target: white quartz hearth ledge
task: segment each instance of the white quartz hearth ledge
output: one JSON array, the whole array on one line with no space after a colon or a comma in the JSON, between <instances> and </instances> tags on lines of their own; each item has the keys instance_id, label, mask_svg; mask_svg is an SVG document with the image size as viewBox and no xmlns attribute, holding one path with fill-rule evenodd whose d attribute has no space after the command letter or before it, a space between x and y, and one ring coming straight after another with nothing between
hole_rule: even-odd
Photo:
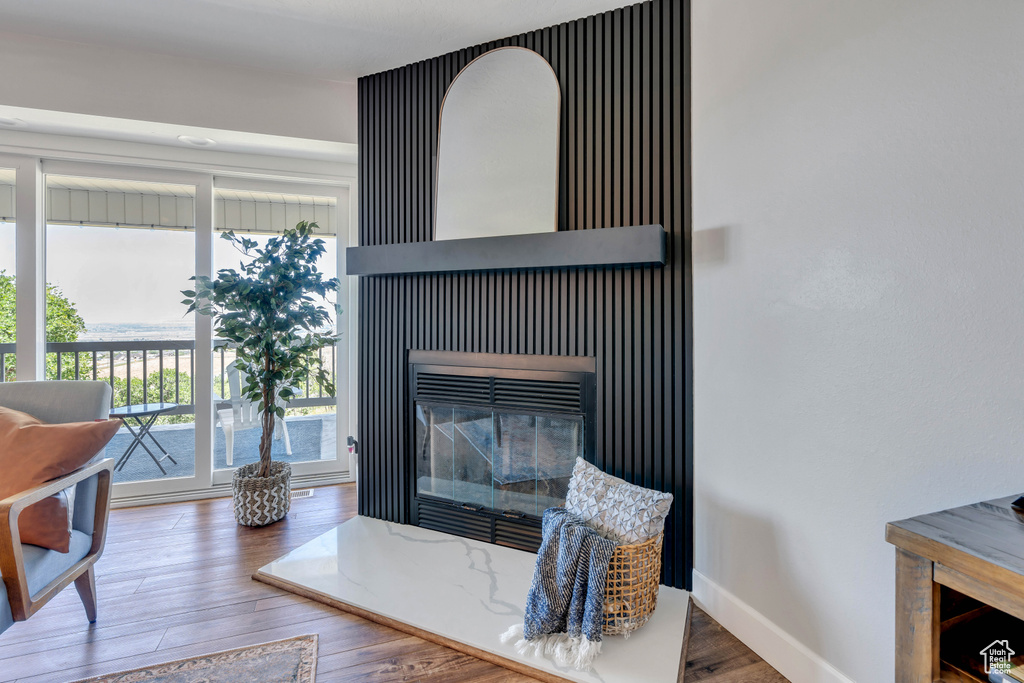
<instances>
[{"instance_id":1,"label":"white quartz hearth ledge","mask_svg":"<svg viewBox=\"0 0 1024 683\"><path fill-rule=\"evenodd\" d=\"M544 657L519 656L511 645L503 645L498 637L512 624L521 623L535 561L534 554L410 526L357 516L260 569L255 578L309 595L344 604L536 669L572 681L606 683L676 683L685 629L689 593L661 586L657 608L648 624L628 638L605 636L602 654L597 658L593 672L583 673L561 667Z\"/></svg>"}]
</instances>

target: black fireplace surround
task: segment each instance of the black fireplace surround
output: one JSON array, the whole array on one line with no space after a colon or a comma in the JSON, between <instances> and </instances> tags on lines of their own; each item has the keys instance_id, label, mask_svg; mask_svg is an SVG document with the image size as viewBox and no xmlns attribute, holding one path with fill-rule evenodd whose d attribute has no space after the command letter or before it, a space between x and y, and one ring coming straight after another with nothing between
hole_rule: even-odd
<instances>
[{"instance_id":1,"label":"black fireplace surround","mask_svg":"<svg viewBox=\"0 0 1024 683\"><path fill-rule=\"evenodd\" d=\"M519 541L537 521L528 514L517 520L502 514L506 498L476 512L455 507L445 495L416 497L415 399L410 381L410 350L583 358L594 366L593 425L583 424L585 456L604 471L641 486L673 493L675 500L666 523L662 580L673 587L690 588L693 549L692 295L689 246L690 232L689 95L687 2L654 0L490 42L359 79L359 247L381 247L369 255L413 253L420 262L399 264L381 275L379 269L363 269L358 292L358 502L360 514L404 524L426 524L435 506L448 505L449 520L478 535ZM526 47L545 57L558 77L562 99L559 133L558 232L618 230L660 225L664 228L664 262L622 263L623 253L596 260L521 261L504 252L500 263L451 256L451 245L429 245L447 255L444 259L422 258L422 246L433 241L435 176L439 113L446 90L461 68L486 51L507 46ZM462 409L488 408L464 429L485 429L486 411L497 412L497 406L465 405ZM498 490L530 486L518 475L499 479ZM433 422L454 435L440 410ZM513 425L502 417L499 432Z\"/></svg>"},{"instance_id":2,"label":"black fireplace surround","mask_svg":"<svg viewBox=\"0 0 1024 683\"><path fill-rule=\"evenodd\" d=\"M412 350L409 355L409 425L412 461L407 463L413 523L431 529L531 551L539 548L541 515L546 508L563 504L576 457L587 457L594 450L594 358L425 351Z\"/></svg>"}]
</instances>

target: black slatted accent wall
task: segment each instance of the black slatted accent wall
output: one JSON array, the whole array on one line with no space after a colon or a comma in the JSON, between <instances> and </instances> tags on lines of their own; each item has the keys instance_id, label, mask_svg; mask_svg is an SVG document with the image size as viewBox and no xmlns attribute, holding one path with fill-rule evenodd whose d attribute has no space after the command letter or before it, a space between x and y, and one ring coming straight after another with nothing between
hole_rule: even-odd
<instances>
[{"instance_id":1,"label":"black slatted accent wall","mask_svg":"<svg viewBox=\"0 0 1024 683\"><path fill-rule=\"evenodd\" d=\"M692 450L686 447L687 397L684 318L683 2L656 0L470 48L359 80L359 174L360 244L372 245L431 240L438 112L447 87L466 63L491 48L514 45L533 49L550 61L560 81L562 97L559 197L559 230L574 230L661 223L668 233L668 260L664 267L459 273L363 277L360 290L360 442L359 513L402 523L409 520L409 449L406 356L409 349L496 353L596 356L597 362L597 421L595 464L634 483L673 492L676 498L665 541L664 582L689 588L692 560Z\"/></svg>"}]
</instances>

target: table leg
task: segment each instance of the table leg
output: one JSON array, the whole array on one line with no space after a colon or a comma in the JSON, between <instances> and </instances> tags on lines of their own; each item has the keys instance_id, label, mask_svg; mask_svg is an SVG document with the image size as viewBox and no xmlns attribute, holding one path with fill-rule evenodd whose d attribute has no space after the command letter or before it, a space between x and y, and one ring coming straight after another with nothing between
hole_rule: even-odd
<instances>
[{"instance_id":1,"label":"table leg","mask_svg":"<svg viewBox=\"0 0 1024 683\"><path fill-rule=\"evenodd\" d=\"M895 683L931 683L940 677L939 648L939 594L940 586L933 581L933 562L897 547L896 552L896 614Z\"/></svg>"},{"instance_id":2,"label":"table leg","mask_svg":"<svg viewBox=\"0 0 1024 683\"><path fill-rule=\"evenodd\" d=\"M177 465L176 461L155 437L150 429L146 429L146 433L154 444L155 444L164 455L164 458L161 458L161 460L165 458L170 459L173 464Z\"/></svg>"},{"instance_id":3,"label":"table leg","mask_svg":"<svg viewBox=\"0 0 1024 683\"><path fill-rule=\"evenodd\" d=\"M151 440L164 455L168 454L167 452L151 432L147 432L147 433Z\"/></svg>"},{"instance_id":4,"label":"table leg","mask_svg":"<svg viewBox=\"0 0 1024 683\"><path fill-rule=\"evenodd\" d=\"M133 437L133 441L115 464L115 471L122 471L129 459L138 447L140 443L139 434L132 427L127 417L122 418L123 425ZM137 422L141 425L141 421L135 418Z\"/></svg>"},{"instance_id":5,"label":"table leg","mask_svg":"<svg viewBox=\"0 0 1024 683\"><path fill-rule=\"evenodd\" d=\"M143 444L143 446L161 469L162 472L163 470L159 463L164 459L169 459L173 464L177 464L176 460L165 450L152 433L151 429L159 415L159 413L150 418L146 425L140 430L140 442L146 435L156 444L160 451L164 453L164 457L157 459L155 455Z\"/></svg>"},{"instance_id":6,"label":"table leg","mask_svg":"<svg viewBox=\"0 0 1024 683\"><path fill-rule=\"evenodd\" d=\"M148 453L163 475L166 475L166 471L161 464L159 458L144 444L143 439L150 429L159 415L155 413L144 422L141 418L134 417L140 429L137 433L125 422L126 426L135 437L135 443L131 449L133 453L137 446L140 446Z\"/></svg>"}]
</instances>

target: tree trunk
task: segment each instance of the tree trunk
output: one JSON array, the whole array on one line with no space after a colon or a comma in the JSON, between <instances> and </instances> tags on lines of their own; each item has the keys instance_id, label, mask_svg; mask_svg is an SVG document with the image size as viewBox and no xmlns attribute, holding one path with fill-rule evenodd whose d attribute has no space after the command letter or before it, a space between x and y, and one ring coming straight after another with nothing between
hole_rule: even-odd
<instances>
[{"instance_id":1,"label":"tree trunk","mask_svg":"<svg viewBox=\"0 0 1024 683\"><path fill-rule=\"evenodd\" d=\"M262 432L259 449L260 459L259 477L269 477L271 473L271 452L275 422L275 388L272 381L266 381L263 385L263 410L261 414ZM265 367L268 373L270 369L270 357L268 353L265 357Z\"/></svg>"},{"instance_id":2,"label":"tree trunk","mask_svg":"<svg viewBox=\"0 0 1024 683\"><path fill-rule=\"evenodd\" d=\"M264 410L261 416L262 422L262 432L259 449L260 459L260 468L258 474L259 477L269 477L271 472L271 451L274 431L275 419L275 414L273 402L273 398L267 399L268 396L273 396L273 393L264 393Z\"/></svg>"}]
</instances>

